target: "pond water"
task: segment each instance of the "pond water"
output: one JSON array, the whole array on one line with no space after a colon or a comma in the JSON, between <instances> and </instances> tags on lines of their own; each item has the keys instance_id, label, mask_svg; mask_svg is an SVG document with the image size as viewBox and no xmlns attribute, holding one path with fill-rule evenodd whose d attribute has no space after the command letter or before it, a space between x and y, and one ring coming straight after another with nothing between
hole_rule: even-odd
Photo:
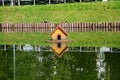
<instances>
[{"instance_id":1,"label":"pond water","mask_svg":"<svg viewBox=\"0 0 120 80\"><path fill-rule=\"evenodd\" d=\"M68 47L64 53L61 57L56 56L52 50L51 51L50 47L43 46L39 46L33 45L35 46L27 45L0 45L0 80L120 80L120 60L119 62L120 56L120 48L106 47L80 47L82 46L74 47Z\"/></svg>"}]
</instances>

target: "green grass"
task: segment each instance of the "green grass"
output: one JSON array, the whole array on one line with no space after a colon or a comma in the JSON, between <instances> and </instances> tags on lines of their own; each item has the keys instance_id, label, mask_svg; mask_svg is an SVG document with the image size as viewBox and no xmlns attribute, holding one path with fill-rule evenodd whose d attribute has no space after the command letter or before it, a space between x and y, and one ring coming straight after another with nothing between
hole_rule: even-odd
<instances>
[{"instance_id":1,"label":"green grass","mask_svg":"<svg viewBox=\"0 0 120 80\"><path fill-rule=\"evenodd\" d=\"M46 39L51 39L48 37L50 37L48 33L39 33L36 32L32 33L0 33L0 44L31 44L36 45L34 44L38 45L36 44L41 45L50 45L44 41L48 40Z\"/></svg>"},{"instance_id":2,"label":"green grass","mask_svg":"<svg viewBox=\"0 0 120 80\"><path fill-rule=\"evenodd\" d=\"M120 21L120 1L113 1L109 2L99 2L83 3L75 3L59 4L44 5L30 6L12 6L14 7L8 6L4 7L0 7L0 23L3 22L17 23L18 22L41 22L45 20L49 21L50 22L65 22L63 21L72 22L107 22Z\"/></svg>"},{"instance_id":3,"label":"green grass","mask_svg":"<svg viewBox=\"0 0 120 80\"><path fill-rule=\"evenodd\" d=\"M73 46L75 45L76 46L107 46L120 47L120 33L118 32L81 32L83 33L71 32L73 33L69 33L68 39L72 40L73 42L68 45Z\"/></svg>"},{"instance_id":4,"label":"green grass","mask_svg":"<svg viewBox=\"0 0 120 80\"><path fill-rule=\"evenodd\" d=\"M120 1L113 1L109 2L101 2L83 3L77 3L59 4L46 5L28 6L12 6L14 7L8 6L4 7L0 7L0 23L10 22L11 23L31 22L41 22L45 20L49 21L50 22L65 22L63 21L72 22L111 22L120 21ZM69 33L68 39L73 41L74 42L67 44L70 46L117 46L115 47L119 46L120 48L120 33L118 32L85 32L79 33L73 32L75 33ZM28 44L47 45L51 45L45 42L48 39L50 39L49 33L39 33L35 32L33 33L0 33L0 44Z\"/></svg>"},{"instance_id":5,"label":"green grass","mask_svg":"<svg viewBox=\"0 0 120 80\"><path fill-rule=\"evenodd\" d=\"M116 47L120 47L120 32L85 32L79 33L81 32L77 33L79 32L72 32L68 33L68 40L72 40L74 42L68 43L67 42L68 46L107 46ZM51 39L50 35L49 34L51 33L42 33L34 32L32 33L0 33L0 44L30 44L35 45L33 44L44 46L48 46L52 45L50 43L46 43L46 40Z\"/></svg>"}]
</instances>

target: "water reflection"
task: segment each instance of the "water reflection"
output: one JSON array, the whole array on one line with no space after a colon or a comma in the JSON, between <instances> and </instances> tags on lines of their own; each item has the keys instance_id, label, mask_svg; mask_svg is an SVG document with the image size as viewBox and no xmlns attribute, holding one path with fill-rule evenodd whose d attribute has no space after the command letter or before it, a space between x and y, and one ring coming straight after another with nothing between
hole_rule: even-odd
<instances>
[{"instance_id":1,"label":"water reflection","mask_svg":"<svg viewBox=\"0 0 120 80\"><path fill-rule=\"evenodd\" d=\"M26 51L33 51L33 46L32 46L28 44L27 43L24 47L23 45L23 50Z\"/></svg>"},{"instance_id":2,"label":"water reflection","mask_svg":"<svg viewBox=\"0 0 120 80\"><path fill-rule=\"evenodd\" d=\"M52 46L50 47L53 52L59 57L62 57L63 53L67 50L67 46L66 43L60 43L62 42L54 43L56 42L52 43Z\"/></svg>"},{"instance_id":3,"label":"water reflection","mask_svg":"<svg viewBox=\"0 0 120 80\"><path fill-rule=\"evenodd\" d=\"M101 80L105 80L105 73L106 71L105 70L106 62L104 62L105 58L105 53L104 52L100 50L99 54L98 52L97 54L96 65L98 73L98 79Z\"/></svg>"},{"instance_id":4,"label":"water reflection","mask_svg":"<svg viewBox=\"0 0 120 80\"><path fill-rule=\"evenodd\" d=\"M113 48L101 47L103 48L95 47L68 47L68 49L65 53L61 58L59 58L55 55L53 53L50 48L51 47L39 46L34 45L34 46L29 45L33 49L28 50L28 44L27 46L27 50L24 50L26 45L1 45L0 48L0 80L22 80L20 79L27 80L118 80L120 79L119 77L120 69L119 71L120 64L119 60L120 52L120 48Z\"/></svg>"}]
</instances>

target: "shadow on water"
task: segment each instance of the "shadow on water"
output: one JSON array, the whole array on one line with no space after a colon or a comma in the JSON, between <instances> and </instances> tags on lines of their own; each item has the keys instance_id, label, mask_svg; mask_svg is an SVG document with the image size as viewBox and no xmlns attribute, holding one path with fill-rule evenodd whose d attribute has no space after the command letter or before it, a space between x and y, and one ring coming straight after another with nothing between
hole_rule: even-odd
<instances>
[{"instance_id":1,"label":"shadow on water","mask_svg":"<svg viewBox=\"0 0 120 80\"><path fill-rule=\"evenodd\" d=\"M120 48L116 48L110 47L111 48L105 47L67 47L67 49L64 53L62 57L59 58L52 52L51 47L39 46L33 45L35 46L27 45L0 45L0 80L119 80L120 78L119 79L120 68L119 70L120 64L119 60L120 52ZM62 44L57 44L59 45L55 45L59 48L61 48Z\"/></svg>"}]
</instances>

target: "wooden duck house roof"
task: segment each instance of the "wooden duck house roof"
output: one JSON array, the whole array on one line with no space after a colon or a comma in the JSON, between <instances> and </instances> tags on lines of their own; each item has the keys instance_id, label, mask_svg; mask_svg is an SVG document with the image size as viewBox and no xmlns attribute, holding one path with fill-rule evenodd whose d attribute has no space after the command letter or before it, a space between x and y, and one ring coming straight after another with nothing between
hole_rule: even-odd
<instances>
[{"instance_id":1,"label":"wooden duck house roof","mask_svg":"<svg viewBox=\"0 0 120 80\"><path fill-rule=\"evenodd\" d=\"M60 26L57 26L51 34L52 36L56 31L57 30L59 29L65 36L69 36L68 35Z\"/></svg>"}]
</instances>

